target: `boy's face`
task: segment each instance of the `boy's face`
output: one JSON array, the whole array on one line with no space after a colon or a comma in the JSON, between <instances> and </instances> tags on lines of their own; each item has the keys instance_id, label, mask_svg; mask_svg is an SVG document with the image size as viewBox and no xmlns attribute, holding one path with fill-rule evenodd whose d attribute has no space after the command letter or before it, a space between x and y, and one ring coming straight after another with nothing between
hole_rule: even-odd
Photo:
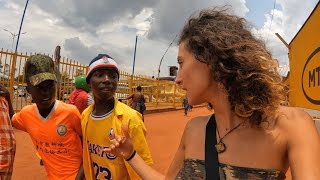
<instances>
[{"instance_id":1,"label":"boy's face","mask_svg":"<svg viewBox=\"0 0 320 180\"><path fill-rule=\"evenodd\" d=\"M55 101L56 84L55 81L51 80L46 80L35 86L34 86L29 83L27 83L27 90L31 95L34 103L36 103L38 108L43 110L47 109L51 107Z\"/></svg>"},{"instance_id":2,"label":"boy's face","mask_svg":"<svg viewBox=\"0 0 320 180\"><path fill-rule=\"evenodd\" d=\"M102 69L104 70L99 70L93 73L90 79L90 87L92 91L93 96L98 99L101 100L108 100L112 98L113 98L117 88L118 79L118 75L116 71L111 69Z\"/></svg>"}]
</instances>

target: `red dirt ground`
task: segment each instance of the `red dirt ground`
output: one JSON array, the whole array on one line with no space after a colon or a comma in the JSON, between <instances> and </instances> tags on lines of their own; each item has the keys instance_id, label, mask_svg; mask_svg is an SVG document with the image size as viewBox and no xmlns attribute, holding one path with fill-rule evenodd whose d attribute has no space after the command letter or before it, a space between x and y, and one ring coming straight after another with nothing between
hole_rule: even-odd
<instances>
[{"instance_id":1,"label":"red dirt ground","mask_svg":"<svg viewBox=\"0 0 320 180\"><path fill-rule=\"evenodd\" d=\"M184 128L187 122L192 118L199 115L208 115L212 113L205 108L194 108L188 115L186 118L183 114L183 110L150 114L145 115L145 124L147 128L147 139L150 147L154 162L154 168L158 170L159 172L166 173L175 153L180 141L181 136ZM14 165L13 180L32 180L34 179L39 180L46 179L46 175L45 171L43 167L39 165L39 160L35 153L35 151L29 136L25 133L15 129L15 133L17 141L17 151ZM286 178L291 180L291 177Z\"/></svg>"}]
</instances>

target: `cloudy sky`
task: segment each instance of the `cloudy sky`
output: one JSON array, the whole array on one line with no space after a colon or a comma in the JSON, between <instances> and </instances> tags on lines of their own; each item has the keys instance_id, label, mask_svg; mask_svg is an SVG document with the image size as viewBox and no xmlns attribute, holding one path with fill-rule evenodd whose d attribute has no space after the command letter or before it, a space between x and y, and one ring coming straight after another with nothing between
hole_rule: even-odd
<instances>
[{"instance_id":1,"label":"cloudy sky","mask_svg":"<svg viewBox=\"0 0 320 180\"><path fill-rule=\"evenodd\" d=\"M21 35L19 44L18 52L32 52L52 54L57 45L62 46L61 55L78 61L86 65L99 53L106 53L112 56L119 64L120 68L124 71L131 73L132 69L135 39L138 34L138 42L136 59L135 74L156 75L160 60L170 43L179 32L190 15L197 10L207 7L219 5L230 5L234 13L248 19L252 26L252 32L264 39L273 54L280 62L283 67L288 66L287 50L280 40L273 34L277 32L289 43L308 17L319 0L134 0L91 0L57 0L53 1L35 0L30 0L28 5L22 30L25 34ZM0 0L0 48L11 50L13 36L2 29L10 30L13 34L18 32L21 19L26 0ZM165 55L161 68L161 76L168 76L168 66L176 65L177 47L175 42Z\"/></svg>"}]
</instances>

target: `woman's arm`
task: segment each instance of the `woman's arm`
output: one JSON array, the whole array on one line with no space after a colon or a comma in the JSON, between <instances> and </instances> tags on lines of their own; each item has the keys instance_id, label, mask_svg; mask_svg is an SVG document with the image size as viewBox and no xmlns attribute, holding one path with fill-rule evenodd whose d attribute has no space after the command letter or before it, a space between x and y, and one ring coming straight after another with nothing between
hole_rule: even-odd
<instances>
[{"instance_id":1,"label":"woman's arm","mask_svg":"<svg viewBox=\"0 0 320 180\"><path fill-rule=\"evenodd\" d=\"M136 155L130 160L128 162L130 165L140 177L141 179L146 180L164 180L165 178L166 177L155 170L145 163L145 162L138 154L134 154Z\"/></svg>"},{"instance_id":2,"label":"woman's arm","mask_svg":"<svg viewBox=\"0 0 320 180\"><path fill-rule=\"evenodd\" d=\"M315 124L310 116L306 112L297 109L293 109L289 116L287 121L286 121L284 129L287 134L288 142L288 151L289 163L293 179L302 179L306 180L310 179L320 179L320 138L315 126Z\"/></svg>"}]
</instances>

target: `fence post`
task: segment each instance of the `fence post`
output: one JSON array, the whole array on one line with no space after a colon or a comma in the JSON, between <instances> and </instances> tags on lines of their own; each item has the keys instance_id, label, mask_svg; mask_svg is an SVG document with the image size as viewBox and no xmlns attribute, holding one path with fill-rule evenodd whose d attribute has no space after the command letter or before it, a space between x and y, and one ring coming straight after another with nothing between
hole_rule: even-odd
<instances>
[{"instance_id":1,"label":"fence post","mask_svg":"<svg viewBox=\"0 0 320 180\"><path fill-rule=\"evenodd\" d=\"M10 78L10 87L9 85L10 98L13 99L14 89L14 80L15 70L17 57L17 53L16 52L13 54L12 65L11 63Z\"/></svg>"},{"instance_id":2,"label":"fence post","mask_svg":"<svg viewBox=\"0 0 320 180\"><path fill-rule=\"evenodd\" d=\"M156 109L158 107L159 99L159 81L161 80L157 79L157 83L156 94Z\"/></svg>"},{"instance_id":3,"label":"fence post","mask_svg":"<svg viewBox=\"0 0 320 180\"><path fill-rule=\"evenodd\" d=\"M61 96L60 91L60 87L61 89L60 84L61 79L60 76L60 61L61 57L60 52L61 47L60 46L56 46L54 54L54 58L56 67L56 71L57 85L57 97L59 100L63 97L59 97Z\"/></svg>"},{"instance_id":4,"label":"fence post","mask_svg":"<svg viewBox=\"0 0 320 180\"><path fill-rule=\"evenodd\" d=\"M86 70L85 75L87 75L89 68L89 66L85 66L84 70L85 69Z\"/></svg>"},{"instance_id":5,"label":"fence post","mask_svg":"<svg viewBox=\"0 0 320 180\"><path fill-rule=\"evenodd\" d=\"M133 93L132 88L133 90L133 75L130 75L129 86L129 96ZM126 102L128 102L127 105L129 105L129 101Z\"/></svg>"}]
</instances>

